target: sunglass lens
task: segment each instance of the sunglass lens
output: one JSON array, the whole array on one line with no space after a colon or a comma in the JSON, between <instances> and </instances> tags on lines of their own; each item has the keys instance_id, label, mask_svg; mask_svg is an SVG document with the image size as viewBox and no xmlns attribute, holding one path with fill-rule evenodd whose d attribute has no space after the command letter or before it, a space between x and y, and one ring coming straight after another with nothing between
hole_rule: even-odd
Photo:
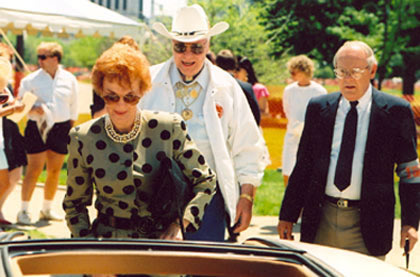
<instances>
[{"instance_id":1,"label":"sunglass lens","mask_svg":"<svg viewBox=\"0 0 420 277\"><path fill-rule=\"evenodd\" d=\"M3 104L7 102L9 98L9 95L5 94L0 94L0 104Z\"/></svg>"},{"instance_id":2,"label":"sunglass lens","mask_svg":"<svg viewBox=\"0 0 420 277\"><path fill-rule=\"evenodd\" d=\"M186 45L183 43L175 43L174 46L174 51L178 53L184 53L186 50Z\"/></svg>"},{"instance_id":3,"label":"sunglass lens","mask_svg":"<svg viewBox=\"0 0 420 277\"><path fill-rule=\"evenodd\" d=\"M195 54L199 54L203 53L204 49L203 45L201 44L192 44L191 47L191 51Z\"/></svg>"},{"instance_id":4,"label":"sunglass lens","mask_svg":"<svg viewBox=\"0 0 420 277\"><path fill-rule=\"evenodd\" d=\"M137 104L140 99L140 97L136 95L128 94L123 97L124 101L129 104Z\"/></svg>"},{"instance_id":5,"label":"sunglass lens","mask_svg":"<svg viewBox=\"0 0 420 277\"><path fill-rule=\"evenodd\" d=\"M39 58L37 59L44 60L48 57L45 55L38 55L37 57Z\"/></svg>"},{"instance_id":6,"label":"sunglass lens","mask_svg":"<svg viewBox=\"0 0 420 277\"><path fill-rule=\"evenodd\" d=\"M104 101L109 104L111 103L115 103L119 102L120 98L118 95L112 94L107 95L103 96Z\"/></svg>"}]
</instances>

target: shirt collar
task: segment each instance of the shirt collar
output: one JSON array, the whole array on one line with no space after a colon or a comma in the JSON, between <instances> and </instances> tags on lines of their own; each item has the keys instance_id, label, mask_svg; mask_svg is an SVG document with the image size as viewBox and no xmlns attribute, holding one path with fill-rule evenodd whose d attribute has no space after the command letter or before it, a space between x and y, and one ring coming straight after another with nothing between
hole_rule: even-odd
<instances>
[{"instance_id":1,"label":"shirt collar","mask_svg":"<svg viewBox=\"0 0 420 277\"><path fill-rule=\"evenodd\" d=\"M357 109L359 110L363 110L368 107L368 106L372 99L372 86L370 83L365 93L364 94L358 101ZM346 109L350 109L350 102L346 99L343 97L341 97L340 106L342 106Z\"/></svg>"},{"instance_id":2,"label":"shirt collar","mask_svg":"<svg viewBox=\"0 0 420 277\"><path fill-rule=\"evenodd\" d=\"M207 86L209 79L209 71L208 67L205 62L203 68L200 73L197 77L196 77L194 81L190 83L190 84L194 82L195 81L199 83L201 87L205 90ZM177 82L181 82L185 84L182 79L180 74L174 62L172 62L170 66L169 72L172 86L173 88Z\"/></svg>"},{"instance_id":3,"label":"shirt collar","mask_svg":"<svg viewBox=\"0 0 420 277\"><path fill-rule=\"evenodd\" d=\"M55 76L62 70L63 70L62 66L63 65L59 64L56 71ZM47 71L42 68L39 69L41 69L41 73L42 71L44 75L45 74L51 77L51 76Z\"/></svg>"}]
</instances>

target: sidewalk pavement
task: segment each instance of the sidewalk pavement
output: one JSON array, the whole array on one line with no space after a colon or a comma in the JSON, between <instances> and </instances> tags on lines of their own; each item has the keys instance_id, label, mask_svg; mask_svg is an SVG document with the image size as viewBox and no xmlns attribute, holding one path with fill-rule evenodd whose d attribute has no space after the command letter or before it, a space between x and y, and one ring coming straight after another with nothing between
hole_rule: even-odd
<instances>
[{"instance_id":1,"label":"sidewalk pavement","mask_svg":"<svg viewBox=\"0 0 420 277\"><path fill-rule=\"evenodd\" d=\"M50 238L70 238L70 233L67 228L65 221L55 222L56 221L47 222L38 220L39 212L42 206L43 198L43 194L42 183L35 188L30 206L30 210L33 217L33 221L38 221L33 226L21 227L24 229L35 229L44 234ZM271 239L277 239L277 216L253 216L250 227L240 235L239 242L243 242L246 238L255 237L261 237ZM405 268L405 257L402 256L403 250L399 247L400 233L400 220L396 219L394 226L394 234L393 247L386 257L386 262L390 263L401 268ZM21 185L17 185L6 201L3 210L6 219L12 222L16 222L16 216L20 206ZM420 274L420 241L410 255L410 270ZM53 210L64 217L64 213L61 202L65 194L65 189L61 186L57 192L55 200L53 204ZM96 212L92 206L88 208L91 219L95 218ZM297 241L300 237L298 224L294 230L294 236Z\"/></svg>"}]
</instances>

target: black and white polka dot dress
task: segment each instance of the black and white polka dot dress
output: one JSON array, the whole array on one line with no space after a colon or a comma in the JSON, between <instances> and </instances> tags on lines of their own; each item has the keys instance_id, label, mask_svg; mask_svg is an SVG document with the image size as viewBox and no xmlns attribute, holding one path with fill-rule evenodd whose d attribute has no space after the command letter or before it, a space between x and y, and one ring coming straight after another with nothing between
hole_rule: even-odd
<instances>
[{"instance_id":1,"label":"black and white polka dot dress","mask_svg":"<svg viewBox=\"0 0 420 277\"><path fill-rule=\"evenodd\" d=\"M95 236L100 237L148 237L148 234L125 228L121 229L113 228L96 222L92 225L89 218L86 206L91 205L94 191L97 197L95 203L98 214L127 219L134 221L152 216L148 206L152 203L152 182L156 177L159 167L160 160L164 154L178 162L184 174L191 182L194 196L186 208L184 218L192 223L187 228L196 231L199 227L206 207L210 201L215 191L215 176L187 132L185 123L179 115L173 113L141 111L141 131L137 138L125 144L115 142L108 137L105 130L105 116L89 121L72 129L70 133L68 167L67 191L63 204L66 215L67 224L73 237Z\"/></svg>"}]
</instances>

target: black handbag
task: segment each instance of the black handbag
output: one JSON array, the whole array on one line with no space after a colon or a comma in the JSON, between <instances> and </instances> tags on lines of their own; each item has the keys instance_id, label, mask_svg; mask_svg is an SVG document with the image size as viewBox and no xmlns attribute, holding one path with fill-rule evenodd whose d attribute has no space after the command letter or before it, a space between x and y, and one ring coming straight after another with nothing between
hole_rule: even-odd
<instances>
[{"instance_id":1,"label":"black handbag","mask_svg":"<svg viewBox=\"0 0 420 277\"><path fill-rule=\"evenodd\" d=\"M160 160L160 167L153 183L153 194L152 201L149 206L149 210L152 214L152 217L162 231L166 230L170 224L179 220L183 239L185 234L185 230L183 224L183 219L185 208L193 196L191 182L186 178L177 162L165 156Z\"/></svg>"}]
</instances>

